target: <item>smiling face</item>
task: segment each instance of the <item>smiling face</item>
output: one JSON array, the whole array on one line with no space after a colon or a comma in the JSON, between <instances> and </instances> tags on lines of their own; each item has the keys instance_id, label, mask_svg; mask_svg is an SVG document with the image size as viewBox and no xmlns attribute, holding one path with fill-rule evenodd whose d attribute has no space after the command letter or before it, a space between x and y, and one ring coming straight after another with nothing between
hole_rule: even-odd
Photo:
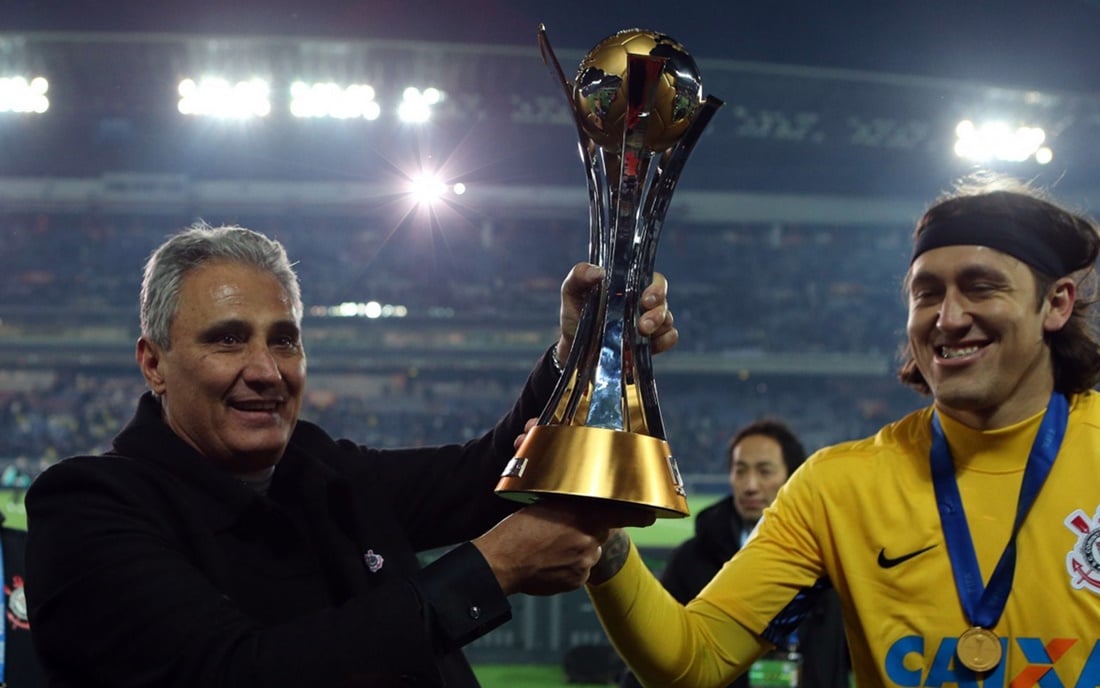
<instances>
[{"instance_id":1,"label":"smiling face","mask_svg":"<svg viewBox=\"0 0 1100 688\"><path fill-rule=\"evenodd\" d=\"M761 434L751 434L742 438L732 449L730 480L735 510L746 524L753 524L760 519L765 508L773 502L780 488L787 480L788 472L780 443L771 437Z\"/></svg>"},{"instance_id":2,"label":"smiling face","mask_svg":"<svg viewBox=\"0 0 1100 688\"><path fill-rule=\"evenodd\" d=\"M160 396L166 424L199 452L233 474L254 474L274 466L283 454L298 417L306 375L306 360L291 299L272 275L253 267L225 260L208 262L187 272L182 281L178 308L170 327L171 348L166 350L143 338L138 342L137 359L150 388Z\"/></svg>"},{"instance_id":3,"label":"smiling face","mask_svg":"<svg viewBox=\"0 0 1100 688\"><path fill-rule=\"evenodd\" d=\"M1044 339L1045 332L1059 330L1070 317L1075 291L1069 278L1058 280L1040 303L1033 274L1023 262L994 249L970 245L956 245L933 249L919 255L911 266L908 282L909 312L907 330L914 361L932 391L938 410L973 428L999 428L1026 418L1044 409L1054 386L1050 350Z\"/></svg>"}]
</instances>

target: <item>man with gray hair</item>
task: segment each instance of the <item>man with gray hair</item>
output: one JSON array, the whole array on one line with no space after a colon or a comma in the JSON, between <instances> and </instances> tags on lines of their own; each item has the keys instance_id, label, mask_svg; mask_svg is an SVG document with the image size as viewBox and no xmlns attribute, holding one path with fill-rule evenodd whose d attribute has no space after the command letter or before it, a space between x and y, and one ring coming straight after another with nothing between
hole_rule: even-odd
<instances>
[{"instance_id":1,"label":"man with gray hair","mask_svg":"<svg viewBox=\"0 0 1100 688\"><path fill-rule=\"evenodd\" d=\"M319 427L298 418L306 381L306 358L301 335L302 304L296 276L281 244L249 229L200 225L171 237L148 259L141 291L141 333L135 357L150 391L141 397L136 413L105 455L72 457L45 471L28 492L27 595L34 641L54 686L159 687L477 685L460 647L510 619L508 594L551 594L583 585L610 526L639 516L544 502L526 507L498 498L492 490L527 420L538 415L560 377L555 363L569 352L585 293L603 278L599 267L578 263L562 284L561 338L539 362L511 411L488 434L466 443L419 449L380 450L332 438ZM677 338L665 301L665 281L659 276L645 293L639 327L661 351ZM422 569L416 552L458 545Z\"/></svg>"}]
</instances>

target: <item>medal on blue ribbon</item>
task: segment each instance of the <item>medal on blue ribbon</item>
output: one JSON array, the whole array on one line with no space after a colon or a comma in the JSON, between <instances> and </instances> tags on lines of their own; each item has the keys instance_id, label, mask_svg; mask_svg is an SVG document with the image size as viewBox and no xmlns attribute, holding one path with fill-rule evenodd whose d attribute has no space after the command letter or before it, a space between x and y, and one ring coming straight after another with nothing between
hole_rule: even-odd
<instances>
[{"instance_id":1,"label":"medal on blue ribbon","mask_svg":"<svg viewBox=\"0 0 1100 688\"><path fill-rule=\"evenodd\" d=\"M956 653L958 660L974 672L990 671L1003 659L1001 642L993 631L1002 614L1012 587L1015 569L1017 536L1025 518L1049 473L1064 437L1068 416L1068 402L1065 396L1055 393L1051 398L1028 457L1017 503L1016 515L1009 540L987 584L983 584L976 553L955 476L954 463L937 412L932 416L932 444L930 456L934 489L947 549L962 608L971 626L959 636Z\"/></svg>"}]
</instances>

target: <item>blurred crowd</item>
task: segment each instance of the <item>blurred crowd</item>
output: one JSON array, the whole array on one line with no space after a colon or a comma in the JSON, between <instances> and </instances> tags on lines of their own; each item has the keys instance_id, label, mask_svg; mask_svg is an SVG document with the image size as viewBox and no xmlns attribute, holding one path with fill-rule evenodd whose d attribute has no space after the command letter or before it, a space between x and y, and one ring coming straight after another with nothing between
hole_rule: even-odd
<instances>
[{"instance_id":1,"label":"blurred crowd","mask_svg":"<svg viewBox=\"0 0 1100 688\"><path fill-rule=\"evenodd\" d=\"M891 379L842 376L753 376L747 379L670 375L657 380L668 439L685 474L724 474L729 430L761 416L776 415L789 419L811 448L867 434L891 418L919 405L920 397ZM442 374L433 380L412 380L393 374L388 385L367 384L373 391L369 395L333 393L323 379L311 379L312 392L305 399L302 418L320 423L338 436L344 436L372 446L423 446L475 437L492 425L511 403L522 381L522 374L508 371L450 378ZM20 487L49 463L66 455L102 452L132 413L137 396L143 391L143 382L135 369L134 373L88 373L56 376L49 386L32 392L0 393L0 487Z\"/></svg>"},{"instance_id":2,"label":"blurred crowd","mask_svg":"<svg viewBox=\"0 0 1100 688\"><path fill-rule=\"evenodd\" d=\"M658 269L669 276L682 352L776 354L825 353L890 357L901 340L904 308L900 287L909 227L749 225L665 227L658 249ZM560 282L569 266L587 256L587 230L558 220L508 221L464 218L422 226L409 221L390 228L360 217L204 218L208 221L242 224L266 232L284 243L300 275L306 307L372 300L406 305L413 314L443 308L476 326L541 315L552 328ZM72 313L106 322L124 312L129 336L136 338L137 295L144 258L166 235L194 219L181 216L110 217L93 214L12 214L0 214L0 251L10 268L0 273L0 326L15 332L22 318L41 318ZM922 401L886 374L763 375L744 370L738 375L659 375L658 383L669 439L685 473L722 472L729 430L764 414L786 417L810 448L862 435ZM303 415L335 432L375 446L412 446L472 437L491 425L509 405L524 378L513 364L498 371L417 376L403 370L357 386L338 373L313 376ZM16 486L50 462L69 454L102 451L129 416L143 384L136 369L69 366L62 370L0 370L0 460L6 485Z\"/></svg>"},{"instance_id":3,"label":"blurred crowd","mask_svg":"<svg viewBox=\"0 0 1100 688\"><path fill-rule=\"evenodd\" d=\"M904 310L899 283L907 260L909 226L746 225L665 227L659 242L656 266L672 280L678 321L694 335L683 343L693 350L756 348L766 351L868 352L892 349L901 338L896 326ZM407 304L412 310L446 306L464 314L502 317L556 304L558 287L568 266L588 256L586 228L553 220L457 220L446 226L411 223L388 227L362 217L311 217L205 218L257 228L285 243L300 275L306 306L368 300ZM0 272L0 306L135 307L143 260L167 235L195 219L184 217L101 217L93 215L0 214L0 251L14 268Z\"/></svg>"}]
</instances>

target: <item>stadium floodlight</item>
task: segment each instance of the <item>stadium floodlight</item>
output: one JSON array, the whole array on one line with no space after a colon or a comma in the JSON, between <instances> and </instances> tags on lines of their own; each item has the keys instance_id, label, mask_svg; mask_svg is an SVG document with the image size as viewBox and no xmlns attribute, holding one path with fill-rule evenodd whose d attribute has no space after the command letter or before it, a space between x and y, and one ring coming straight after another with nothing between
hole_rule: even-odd
<instances>
[{"instance_id":1,"label":"stadium floodlight","mask_svg":"<svg viewBox=\"0 0 1100 688\"><path fill-rule=\"evenodd\" d=\"M218 77L203 77L198 81L188 78L182 80L178 87L180 98L178 105L179 112L186 115L210 116L228 119L244 119L267 116L271 111L268 82L258 78L232 83L226 79Z\"/></svg>"},{"instance_id":2,"label":"stadium floodlight","mask_svg":"<svg viewBox=\"0 0 1100 688\"><path fill-rule=\"evenodd\" d=\"M372 86L365 84L352 84L345 86L330 82L310 83L299 81L292 84L290 110L293 116L303 118L325 118L348 119L358 118L370 120L378 119L382 108L375 100L375 91Z\"/></svg>"},{"instance_id":3,"label":"stadium floodlight","mask_svg":"<svg viewBox=\"0 0 1100 688\"><path fill-rule=\"evenodd\" d=\"M1048 164L1053 158L1053 152L1049 147L1043 146L1046 136L1045 131L1041 127L1021 126L1013 127L1002 121L991 121L978 125L970 120L961 120L956 127L956 140L954 151L959 157L976 162L1002 161L1011 162L1023 162L1032 158L1040 164Z\"/></svg>"},{"instance_id":4,"label":"stadium floodlight","mask_svg":"<svg viewBox=\"0 0 1100 688\"><path fill-rule=\"evenodd\" d=\"M437 88L431 87L422 90L411 86L404 89L402 101L398 107L398 115L401 121L409 123L423 123L430 120L433 106L443 101L445 97L445 93Z\"/></svg>"},{"instance_id":5,"label":"stadium floodlight","mask_svg":"<svg viewBox=\"0 0 1100 688\"><path fill-rule=\"evenodd\" d=\"M403 318L408 316L408 309L405 305L385 304L373 300L365 302L344 302L336 306L319 306L311 308L311 315L326 317L379 319L380 318Z\"/></svg>"},{"instance_id":6,"label":"stadium floodlight","mask_svg":"<svg viewBox=\"0 0 1100 688\"><path fill-rule=\"evenodd\" d=\"M447 185L435 175L431 173L423 172L411 178L408 185L408 191L417 205L430 205L443 196L447 190Z\"/></svg>"},{"instance_id":7,"label":"stadium floodlight","mask_svg":"<svg viewBox=\"0 0 1100 688\"><path fill-rule=\"evenodd\" d=\"M21 76L0 78L0 113L5 112L43 114L49 107L49 100L46 95L49 85L47 79L40 76L34 77L29 80Z\"/></svg>"}]
</instances>

